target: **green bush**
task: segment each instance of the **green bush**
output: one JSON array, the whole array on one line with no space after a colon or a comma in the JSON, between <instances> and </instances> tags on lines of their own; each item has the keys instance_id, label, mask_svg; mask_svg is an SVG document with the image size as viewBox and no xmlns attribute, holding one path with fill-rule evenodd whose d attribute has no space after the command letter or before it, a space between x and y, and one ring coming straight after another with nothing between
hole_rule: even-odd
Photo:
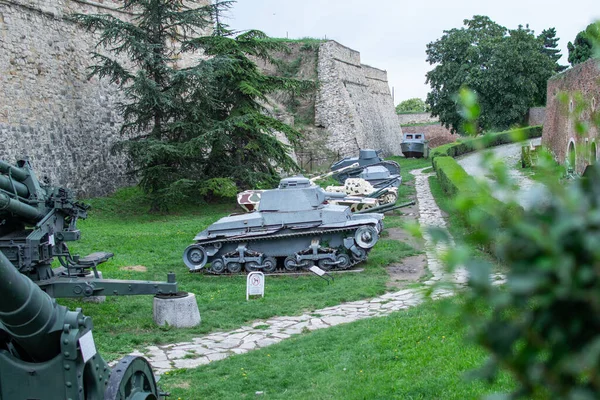
<instances>
[{"instance_id":1,"label":"green bush","mask_svg":"<svg viewBox=\"0 0 600 400\"><path fill-rule=\"evenodd\" d=\"M463 256L467 252L453 251L447 258L451 266L465 266L469 273L468 300L463 310L465 324L472 327L473 338L491 353L490 362L481 369L480 376L490 379L501 369L510 370L519 387L512 395L497 398L560 399L600 399L600 272L600 164L595 164L586 177L569 183L550 186L549 204L542 204L518 215L505 213L501 230L489 225L476 225L469 221L475 228L467 242L478 247L492 244L496 258L501 259L509 272L506 284L499 287L492 284L490 274L494 266L490 262L474 256ZM489 314L475 311L484 305L493 309ZM439 170L444 170L444 165L438 163Z\"/></svg>"},{"instance_id":2,"label":"green bush","mask_svg":"<svg viewBox=\"0 0 600 400\"><path fill-rule=\"evenodd\" d=\"M518 215L523 211L521 207L515 204L506 204L492 196L492 194L485 187L480 184L462 168L454 158L446 156L434 158L433 163L439 181L444 192L455 199L455 211L464 218L466 224L473 227L485 225L491 230L495 229L498 230L502 229L505 215ZM483 250L491 252L493 247L486 245L479 247Z\"/></svg>"},{"instance_id":3,"label":"green bush","mask_svg":"<svg viewBox=\"0 0 600 400\"><path fill-rule=\"evenodd\" d=\"M480 137L466 139L437 147L431 152L431 159L442 156L456 157L481 149L521 141L534 138L541 137L542 133L542 126L534 126L497 133L488 134Z\"/></svg>"}]
</instances>

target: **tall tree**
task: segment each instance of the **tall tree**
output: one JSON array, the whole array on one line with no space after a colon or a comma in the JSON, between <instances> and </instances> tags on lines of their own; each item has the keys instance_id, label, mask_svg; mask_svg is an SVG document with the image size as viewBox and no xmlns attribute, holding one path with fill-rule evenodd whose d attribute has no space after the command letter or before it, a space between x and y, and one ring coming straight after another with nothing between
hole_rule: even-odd
<instances>
[{"instance_id":1,"label":"tall tree","mask_svg":"<svg viewBox=\"0 0 600 400\"><path fill-rule=\"evenodd\" d=\"M432 89L425 102L431 107L432 115L440 117L440 121L454 132L462 133L462 119L457 106L457 94L462 87L468 87L478 94L481 105L481 118L478 125L482 129L503 129L522 122L530 106L543 104L545 100L546 81L555 71L557 64L546 52L543 40L536 38L532 31L521 26L515 30L508 30L485 16L475 16L470 20L465 20L463 28L446 31L440 39L427 45L427 61L435 67L425 75Z\"/></svg>"},{"instance_id":2,"label":"tall tree","mask_svg":"<svg viewBox=\"0 0 600 400\"><path fill-rule=\"evenodd\" d=\"M215 6L215 27L213 35L195 38L185 43L184 50L201 50L215 62L223 61L227 66L219 69L215 76L216 95L221 105L213 115L213 126L208 133L209 142L212 149L204 174L208 176L223 174L232 178L241 187L272 187L280 179L276 169L292 170L298 167L289 154L291 148L277 139L276 133L283 135L291 144L295 144L300 136L300 132L270 116L265 107L269 102L268 95L276 92L285 91L298 96L315 85L311 82L266 75L261 72L251 57L270 60L272 52L288 50L284 43L270 39L262 31L252 30L240 34L229 29L223 21L222 13L231 7L231 1L216 1Z\"/></svg>"},{"instance_id":3,"label":"tall tree","mask_svg":"<svg viewBox=\"0 0 600 400\"><path fill-rule=\"evenodd\" d=\"M274 46L263 33L252 31L240 35L238 40L226 39L221 13L232 5L232 1L219 1L208 6L198 7L195 1L171 0L125 0L122 9L135 17L129 22L107 15L74 15L75 20L88 30L100 32L98 47L107 49L105 53L92 53L96 64L91 69L90 75L108 79L122 90L125 99L120 107L124 122L120 132L127 138L119 144L129 155L142 188L153 200L153 209L164 209L172 202L185 197L197 198L209 195L234 195L239 188L256 185L266 180L271 182L277 177L276 168L293 169L295 164L286 153L287 147L276 140L273 131L285 132L292 139L298 136L293 129L260 113L259 101L265 101L264 92L277 88L295 88L300 85L290 81L264 77L252 62L244 56L244 52L268 57L267 50ZM200 49L205 42L214 43L213 47L205 46L210 58L201 60L191 67L179 69L176 60ZM241 139L240 131L252 133L252 138ZM203 37L204 31L212 29L215 21L214 34Z\"/></svg>"},{"instance_id":4,"label":"tall tree","mask_svg":"<svg viewBox=\"0 0 600 400\"><path fill-rule=\"evenodd\" d=\"M556 31L554 27L548 29L544 29L538 37L538 39L542 41L544 47L543 52L552 60L556 63L555 73L556 72L558 73L563 71L569 67L567 66L559 65L558 61L562 56L560 53L560 49L558 49L558 44L559 38L556 37Z\"/></svg>"},{"instance_id":5,"label":"tall tree","mask_svg":"<svg viewBox=\"0 0 600 400\"><path fill-rule=\"evenodd\" d=\"M428 111L427 105L422 99L418 98L413 98L402 101L396 107L396 114L407 113L420 113Z\"/></svg>"},{"instance_id":6,"label":"tall tree","mask_svg":"<svg viewBox=\"0 0 600 400\"><path fill-rule=\"evenodd\" d=\"M567 46L569 52L568 61L573 66L589 59L593 56L593 46L600 46L600 21L587 26L586 29L578 33L573 43L569 42Z\"/></svg>"}]
</instances>

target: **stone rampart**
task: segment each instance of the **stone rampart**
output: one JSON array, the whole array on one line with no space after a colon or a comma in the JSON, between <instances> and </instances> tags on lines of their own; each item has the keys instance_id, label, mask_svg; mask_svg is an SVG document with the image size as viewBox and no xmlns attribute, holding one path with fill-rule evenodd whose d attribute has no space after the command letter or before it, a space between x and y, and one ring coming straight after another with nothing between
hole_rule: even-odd
<instances>
[{"instance_id":1,"label":"stone rampart","mask_svg":"<svg viewBox=\"0 0 600 400\"><path fill-rule=\"evenodd\" d=\"M320 45L318 59L318 73L319 85L315 109L315 125L327 131L325 145L329 150L337 152L343 156L356 155L359 148L369 148L382 149L385 155L400 154L401 130L397 120L387 80L387 72L360 63L360 53L333 41L328 41Z\"/></svg>"},{"instance_id":2,"label":"stone rampart","mask_svg":"<svg viewBox=\"0 0 600 400\"><path fill-rule=\"evenodd\" d=\"M68 15L74 12L87 13L110 13L121 18L129 18L129 14L114 10L121 2L110 0L0 0L0 158L12 163L21 157L28 157L40 176L47 176L53 184L74 188L81 196L103 196L134 181L126 173L126 158L110 150L121 138L118 131L121 121L118 111L118 104L121 99L116 87L105 80L87 79L87 69L92 63L89 53L93 50L97 39L68 19Z\"/></svg>"}]
</instances>

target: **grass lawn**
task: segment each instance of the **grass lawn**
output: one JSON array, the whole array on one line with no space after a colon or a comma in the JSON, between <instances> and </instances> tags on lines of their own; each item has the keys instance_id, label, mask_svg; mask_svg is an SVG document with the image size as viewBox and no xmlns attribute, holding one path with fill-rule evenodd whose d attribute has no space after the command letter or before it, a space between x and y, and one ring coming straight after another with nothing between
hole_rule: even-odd
<instances>
[{"instance_id":1,"label":"grass lawn","mask_svg":"<svg viewBox=\"0 0 600 400\"><path fill-rule=\"evenodd\" d=\"M239 212L232 202L175 209L168 215L147 214L148 206L135 188L121 190L112 197L89 200L93 207L89 218L78 223L83 239L71 245L72 253L84 255L97 251L110 251L115 253L115 258L99 267L105 278L165 281L167 272L176 272L180 290L195 293L202 319L200 327L185 329L174 329L156 326L152 319L152 296L108 297L103 304L86 303L79 300L61 299L60 302L72 308L81 307L85 313L93 318L98 348L107 360L115 359L145 345L177 342L218 330L232 330L252 321L282 315L295 315L345 302L378 296L385 292L388 275L384 267L405 257L414 255L419 252L406 244L382 237L370 254L367 261L358 265L365 272L336 275L335 283L329 286L319 278L311 276L292 276L270 277L266 280L266 297L248 304L245 299L245 276L212 276L189 272L182 262L182 252L197 233L218 219L233 212ZM385 219L393 226L398 225L400 218L397 214ZM146 271L130 270L125 267L145 267ZM403 172L410 180L409 167L403 167Z\"/></svg>"},{"instance_id":2,"label":"grass lawn","mask_svg":"<svg viewBox=\"0 0 600 400\"><path fill-rule=\"evenodd\" d=\"M466 378L466 374L484 363L486 353L464 340L469 330L452 311L452 305L461 299L453 299L427 303L386 317L363 320L297 336L272 346L190 370L178 370L163 376L160 383L163 389L170 391L173 399L232 399L255 398L257 392L263 392L262 398L277 399L475 399L491 393L511 390L513 386L509 376L503 374L493 386Z\"/></svg>"}]
</instances>

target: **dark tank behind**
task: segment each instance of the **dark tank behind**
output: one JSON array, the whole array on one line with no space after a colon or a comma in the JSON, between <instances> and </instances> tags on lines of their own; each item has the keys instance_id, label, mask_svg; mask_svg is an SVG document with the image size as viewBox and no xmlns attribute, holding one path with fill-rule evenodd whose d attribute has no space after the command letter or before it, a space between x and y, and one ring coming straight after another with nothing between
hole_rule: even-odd
<instances>
[{"instance_id":1,"label":"dark tank behind","mask_svg":"<svg viewBox=\"0 0 600 400\"><path fill-rule=\"evenodd\" d=\"M257 211L246 214L232 215L222 218L194 237L195 242L184 251L184 262L191 271L200 271L210 263L208 271L216 274L246 271L260 271L271 273L277 270L294 271L316 265L325 270L346 269L357 263L366 259L368 253L378 240L382 227L383 214L370 214L360 215L352 214L348 207L328 204L324 204L329 194L303 177L282 179L278 189L264 191Z\"/></svg>"},{"instance_id":2,"label":"dark tank behind","mask_svg":"<svg viewBox=\"0 0 600 400\"><path fill-rule=\"evenodd\" d=\"M401 183L400 168L399 164L394 161L385 161L379 155L381 151L377 151L372 149L359 149L359 157L347 157L334 163L331 167L331 171L334 172L333 177L343 184L348 178L358 178L365 179L377 189L390 186L398 187ZM356 166L350 168L348 167L356 163Z\"/></svg>"}]
</instances>

